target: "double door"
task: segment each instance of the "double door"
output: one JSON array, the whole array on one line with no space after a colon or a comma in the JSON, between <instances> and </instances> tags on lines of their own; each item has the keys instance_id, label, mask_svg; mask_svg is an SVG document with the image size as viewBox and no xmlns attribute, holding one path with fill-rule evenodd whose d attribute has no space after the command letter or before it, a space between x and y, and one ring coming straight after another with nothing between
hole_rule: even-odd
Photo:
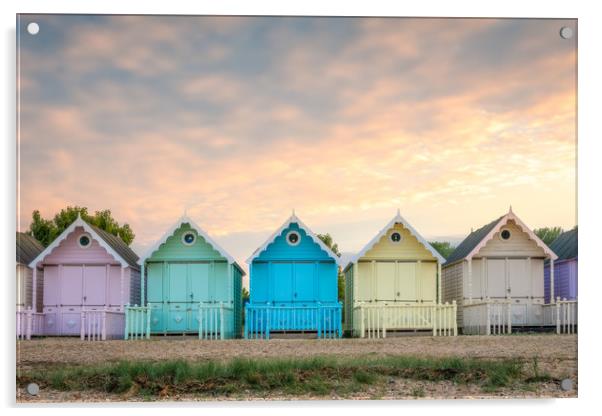
<instances>
[{"instance_id":1,"label":"double door","mask_svg":"<svg viewBox=\"0 0 602 416\"><path fill-rule=\"evenodd\" d=\"M198 312L199 303L212 301L214 290L210 287L213 264L208 262L200 263L151 263L147 265L148 275L148 301L151 307L151 332L197 332L199 327Z\"/></svg>"},{"instance_id":2,"label":"double door","mask_svg":"<svg viewBox=\"0 0 602 416\"><path fill-rule=\"evenodd\" d=\"M312 302L317 300L318 283L317 278L317 264L314 262L274 262L271 266L271 279L273 290L273 301L276 303L295 303Z\"/></svg>"},{"instance_id":3,"label":"double door","mask_svg":"<svg viewBox=\"0 0 602 416\"><path fill-rule=\"evenodd\" d=\"M431 302L436 300L436 262L424 262L380 261L359 262L359 287L358 300L363 301L375 300L380 301L415 302L420 300Z\"/></svg>"}]
</instances>

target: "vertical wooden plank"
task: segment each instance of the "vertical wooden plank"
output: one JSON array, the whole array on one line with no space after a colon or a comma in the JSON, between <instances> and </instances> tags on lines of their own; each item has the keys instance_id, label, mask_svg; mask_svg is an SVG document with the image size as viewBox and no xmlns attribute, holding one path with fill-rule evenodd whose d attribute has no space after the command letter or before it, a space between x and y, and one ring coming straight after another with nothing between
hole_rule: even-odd
<instances>
[{"instance_id":1,"label":"vertical wooden plank","mask_svg":"<svg viewBox=\"0 0 602 416\"><path fill-rule=\"evenodd\" d=\"M473 295L472 290L472 259L468 259L467 264L467 268L468 288L468 293L469 303L472 303L472 299Z\"/></svg>"},{"instance_id":2,"label":"vertical wooden plank","mask_svg":"<svg viewBox=\"0 0 602 416\"><path fill-rule=\"evenodd\" d=\"M437 297L437 302L438 304L442 304L442 266L439 260L437 260L437 286L438 290Z\"/></svg>"},{"instance_id":3,"label":"vertical wooden plank","mask_svg":"<svg viewBox=\"0 0 602 416\"><path fill-rule=\"evenodd\" d=\"M550 303L553 303L555 298L554 281L554 261L551 257L550 260L550 264L549 262L550 272Z\"/></svg>"}]
</instances>

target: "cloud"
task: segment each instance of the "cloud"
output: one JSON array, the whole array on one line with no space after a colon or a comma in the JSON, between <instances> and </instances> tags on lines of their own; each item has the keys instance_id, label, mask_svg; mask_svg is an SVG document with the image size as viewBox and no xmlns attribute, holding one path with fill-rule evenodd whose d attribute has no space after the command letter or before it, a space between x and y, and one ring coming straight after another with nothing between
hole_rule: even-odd
<instances>
[{"instance_id":1,"label":"cloud","mask_svg":"<svg viewBox=\"0 0 602 416\"><path fill-rule=\"evenodd\" d=\"M39 16L46 37L23 38L21 54L21 185L22 228L28 225L30 211L39 208L46 217L68 204L86 205L92 210L110 208L119 221L130 223L136 232L136 248L148 247L185 210L243 258L295 209L307 223L321 232L332 232L344 251L358 250L399 207L424 235L459 235L500 215L511 203L529 225L573 225L575 217L575 76L576 45L558 38L556 26L575 23L570 21L459 19L354 19L183 17L113 17Z\"/></svg>"}]
</instances>

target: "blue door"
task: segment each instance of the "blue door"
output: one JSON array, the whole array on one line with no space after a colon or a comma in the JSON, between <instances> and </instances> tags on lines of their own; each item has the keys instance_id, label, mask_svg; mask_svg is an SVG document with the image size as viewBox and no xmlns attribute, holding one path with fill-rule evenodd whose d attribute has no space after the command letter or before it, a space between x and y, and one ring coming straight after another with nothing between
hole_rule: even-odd
<instances>
[{"instance_id":1,"label":"blue door","mask_svg":"<svg viewBox=\"0 0 602 416\"><path fill-rule=\"evenodd\" d=\"M294 289L293 300L297 302L308 302L315 301L315 272L316 270L315 263L306 262L299 262L295 264Z\"/></svg>"},{"instance_id":2,"label":"blue door","mask_svg":"<svg viewBox=\"0 0 602 416\"><path fill-rule=\"evenodd\" d=\"M274 288L273 297L274 302L278 303L287 302L291 302L293 299L293 263L272 263L272 287Z\"/></svg>"}]
</instances>

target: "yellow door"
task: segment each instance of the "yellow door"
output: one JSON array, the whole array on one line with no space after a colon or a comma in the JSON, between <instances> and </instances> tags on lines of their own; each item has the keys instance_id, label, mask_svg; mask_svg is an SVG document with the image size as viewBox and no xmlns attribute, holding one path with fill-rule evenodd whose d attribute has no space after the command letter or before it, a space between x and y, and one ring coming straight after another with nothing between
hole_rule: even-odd
<instances>
[{"instance_id":1,"label":"yellow door","mask_svg":"<svg viewBox=\"0 0 602 416\"><path fill-rule=\"evenodd\" d=\"M376 300L385 301L396 300L395 273L395 262L375 262L376 274L376 291L377 293Z\"/></svg>"},{"instance_id":2,"label":"yellow door","mask_svg":"<svg viewBox=\"0 0 602 416\"><path fill-rule=\"evenodd\" d=\"M400 262L396 264L398 268L397 287L397 300L404 301L415 301L417 297L416 288L416 263Z\"/></svg>"}]
</instances>

